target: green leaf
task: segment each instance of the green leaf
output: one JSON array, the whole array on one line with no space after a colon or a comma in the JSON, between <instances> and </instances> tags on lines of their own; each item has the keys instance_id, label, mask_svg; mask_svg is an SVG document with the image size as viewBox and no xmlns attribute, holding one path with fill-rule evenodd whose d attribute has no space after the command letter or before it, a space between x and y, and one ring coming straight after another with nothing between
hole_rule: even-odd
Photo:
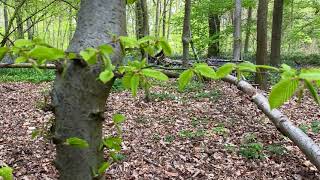
<instances>
[{"instance_id":1,"label":"green leaf","mask_svg":"<svg viewBox=\"0 0 320 180\"><path fill-rule=\"evenodd\" d=\"M284 72L281 74L281 78L284 79L289 79L294 77L295 75L296 77L296 70L291 68L291 67L285 64L282 64L280 70Z\"/></svg>"},{"instance_id":2,"label":"green leaf","mask_svg":"<svg viewBox=\"0 0 320 180\"><path fill-rule=\"evenodd\" d=\"M256 65L252 64L254 63L248 62L242 62L244 63L240 63L237 67L239 70L240 71L245 72L243 71L256 72Z\"/></svg>"},{"instance_id":3,"label":"green leaf","mask_svg":"<svg viewBox=\"0 0 320 180\"><path fill-rule=\"evenodd\" d=\"M0 177L1 177L5 180L13 180L13 169L7 166L3 166L5 167L1 167L0 170Z\"/></svg>"},{"instance_id":4,"label":"green leaf","mask_svg":"<svg viewBox=\"0 0 320 180\"><path fill-rule=\"evenodd\" d=\"M286 79L282 80L274 86L272 88L269 98L270 108L272 109L280 107L283 103L290 99L294 94L299 84L299 80L297 79Z\"/></svg>"},{"instance_id":5,"label":"green leaf","mask_svg":"<svg viewBox=\"0 0 320 180\"><path fill-rule=\"evenodd\" d=\"M103 162L103 164L99 167L98 172L99 175L103 175L108 168L110 167L110 163L108 162Z\"/></svg>"},{"instance_id":6,"label":"green leaf","mask_svg":"<svg viewBox=\"0 0 320 180\"><path fill-rule=\"evenodd\" d=\"M130 84L133 97L136 97L139 85L139 83L140 79L139 74L134 74L131 79Z\"/></svg>"},{"instance_id":7,"label":"green leaf","mask_svg":"<svg viewBox=\"0 0 320 180\"><path fill-rule=\"evenodd\" d=\"M57 60L63 58L64 58L65 55L63 51L55 48L50 48L43 46L41 46L37 45L36 47L31 50L28 54L28 56L34 59L41 60Z\"/></svg>"},{"instance_id":8,"label":"green leaf","mask_svg":"<svg viewBox=\"0 0 320 180\"><path fill-rule=\"evenodd\" d=\"M112 54L113 52L113 47L110 45L107 44L99 46L99 49L102 54L106 56L108 56Z\"/></svg>"},{"instance_id":9,"label":"green leaf","mask_svg":"<svg viewBox=\"0 0 320 180\"><path fill-rule=\"evenodd\" d=\"M153 48L149 46L148 46L144 48L145 53L146 52L151 56L155 56L155 52L154 48Z\"/></svg>"},{"instance_id":10,"label":"green leaf","mask_svg":"<svg viewBox=\"0 0 320 180\"><path fill-rule=\"evenodd\" d=\"M223 65L224 66L219 67L217 71L216 70L216 75L218 79L221 78L222 78L230 74L231 74L232 71L236 65L233 63L227 63Z\"/></svg>"},{"instance_id":11,"label":"green leaf","mask_svg":"<svg viewBox=\"0 0 320 180\"><path fill-rule=\"evenodd\" d=\"M114 123L117 124L123 123L125 120L126 119L124 115L120 114L116 114L112 116L114 117L112 118Z\"/></svg>"},{"instance_id":12,"label":"green leaf","mask_svg":"<svg viewBox=\"0 0 320 180\"><path fill-rule=\"evenodd\" d=\"M178 81L179 85L179 89L180 91L184 90L187 85L191 80L194 74L193 70L191 69L187 70L186 70L180 74Z\"/></svg>"},{"instance_id":13,"label":"green leaf","mask_svg":"<svg viewBox=\"0 0 320 180\"><path fill-rule=\"evenodd\" d=\"M119 137L106 137L105 139L104 137L103 143L106 147L112 150L112 149L118 151L122 150L121 149L121 147L122 139Z\"/></svg>"},{"instance_id":14,"label":"green leaf","mask_svg":"<svg viewBox=\"0 0 320 180\"><path fill-rule=\"evenodd\" d=\"M30 41L32 40L23 39L19 39L15 41L14 46L20 48L25 47L29 47L34 45L34 42Z\"/></svg>"},{"instance_id":15,"label":"green leaf","mask_svg":"<svg viewBox=\"0 0 320 180\"><path fill-rule=\"evenodd\" d=\"M320 99L317 91L313 86L311 82L307 80L305 80L306 87L308 88L312 96L318 105L320 105Z\"/></svg>"},{"instance_id":16,"label":"green leaf","mask_svg":"<svg viewBox=\"0 0 320 180\"><path fill-rule=\"evenodd\" d=\"M23 63L28 61L28 58L23 56L21 56L15 59L15 63L19 64L17 63Z\"/></svg>"},{"instance_id":17,"label":"green leaf","mask_svg":"<svg viewBox=\"0 0 320 180\"><path fill-rule=\"evenodd\" d=\"M166 40L161 40L159 41L161 48L162 48L165 55L167 56L171 56L172 54L172 50L169 44Z\"/></svg>"},{"instance_id":18,"label":"green leaf","mask_svg":"<svg viewBox=\"0 0 320 180\"><path fill-rule=\"evenodd\" d=\"M127 89L131 89L131 81L133 74L131 73L125 73L124 77L122 79L122 85Z\"/></svg>"},{"instance_id":19,"label":"green leaf","mask_svg":"<svg viewBox=\"0 0 320 180\"><path fill-rule=\"evenodd\" d=\"M299 75L299 78L306 80L320 80L320 69L303 69Z\"/></svg>"},{"instance_id":20,"label":"green leaf","mask_svg":"<svg viewBox=\"0 0 320 180\"><path fill-rule=\"evenodd\" d=\"M136 2L136 0L127 0L127 4L132 4Z\"/></svg>"},{"instance_id":21,"label":"green leaf","mask_svg":"<svg viewBox=\"0 0 320 180\"><path fill-rule=\"evenodd\" d=\"M80 52L81 57L89 64L91 65L96 64L97 60L97 55L98 51L96 49L92 48L88 48Z\"/></svg>"},{"instance_id":22,"label":"green leaf","mask_svg":"<svg viewBox=\"0 0 320 180\"><path fill-rule=\"evenodd\" d=\"M76 137L74 137L70 138L66 139L66 140L65 144L73 147L80 148L88 148L89 146L89 145L86 140L81 139Z\"/></svg>"},{"instance_id":23,"label":"green leaf","mask_svg":"<svg viewBox=\"0 0 320 180\"><path fill-rule=\"evenodd\" d=\"M138 40L139 45L140 44L147 43L151 41L155 41L157 39L155 37L151 36L146 36Z\"/></svg>"},{"instance_id":24,"label":"green leaf","mask_svg":"<svg viewBox=\"0 0 320 180\"><path fill-rule=\"evenodd\" d=\"M6 54L9 50L7 47L0 47L0 60L2 60L5 56Z\"/></svg>"},{"instance_id":25,"label":"green leaf","mask_svg":"<svg viewBox=\"0 0 320 180\"><path fill-rule=\"evenodd\" d=\"M199 72L202 76L209 78L214 79L216 78L216 74L214 70L205 63L200 63L202 64L196 64L195 66L195 70Z\"/></svg>"},{"instance_id":26,"label":"green leaf","mask_svg":"<svg viewBox=\"0 0 320 180\"><path fill-rule=\"evenodd\" d=\"M107 83L108 82L114 77L114 73L113 72L109 70L104 70L106 71L101 72L99 76L99 78L103 83Z\"/></svg>"},{"instance_id":27,"label":"green leaf","mask_svg":"<svg viewBox=\"0 0 320 180\"><path fill-rule=\"evenodd\" d=\"M121 36L120 38L120 42L124 48L139 48L139 44L137 40L135 40L137 39L133 37L129 37Z\"/></svg>"},{"instance_id":28,"label":"green leaf","mask_svg":"<svg viewBox=\"0 0 320 180\"><path fill-rule=\"evenodd\" d=\"M140 72L142 72L144 76L150 77L161 81L167 81L170 79L165 74L159 71L151 69L142 69L142 71Z\"/></svg>"}]
</instances>

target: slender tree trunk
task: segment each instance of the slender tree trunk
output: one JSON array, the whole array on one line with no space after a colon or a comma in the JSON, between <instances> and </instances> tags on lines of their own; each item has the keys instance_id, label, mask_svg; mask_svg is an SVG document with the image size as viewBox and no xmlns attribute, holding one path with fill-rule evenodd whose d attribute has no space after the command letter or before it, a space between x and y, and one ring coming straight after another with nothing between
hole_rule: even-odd
<instances>
[{"instance_id":1,"label":"slender tree trunk","mask_svg":"<svg viewBox=\"0 0 320 180\"><path fill-rule=\"evenodd\" d=\"M73 18L72 14L73 12L72 7L69 7L69 13L68 22L69 32L68 36L69 42L71 41L73 34L73 25L72 18Z\"/></svg>"},{"instance_id":2,"label":"slender tree trunk","mask_svg":"<svg viewBox=\"0 0 320 180\"><path fill-rule=\"evenodd\" d=\"M157 0L156 3L156 11L155 24L155 28L154 26L155 30L155 36L158 37L159 35L159 31L158 26L159 28L159 23L160 9L160 0Z\"/></svg>"},{"instance_id":3,"label":"slender tree trunk","mask_svg":"<svg viewBox=\"0 0 320 180\"><path fill-rule=\"evenodd\" d=\"M252 9L254 8L250 7L249 6L248 13L247 22L246 27L247 25L246 30L245 40L244 49L244 55L247 55L248 54L249 44L250 37L251 33L251 29L252 13Z\"/></svg>"},{"instance_id":4,"label":"slender tree trunk","mask_svg":"<svg viewBox=\"0 0 320 180\"><path fill-rule=\"evenodd\" d=\"M169 9L168 25L167 34L167 41L169 39L170 35L171 20L172 16L172 8L173 0L170 0Z\"/></svg>"},{"instance_id":5,"label":"slender tree trunk","mask_svg":"<svg viewBox=\"0 0 320 180\"><path fill-rule=\"evenodd\" d=\"M208 19L209 27L209 36L210 40L208 46L208 58L212 57L216 57L219 56L220 48L219 49L220 43L219 44L220 26L220 17L216 14L209 13Z\"/></svg>"},{"instance_id":6,"label":"slender tree trunk","mask_svg":"<svg viewBox=\"0 0 320 180\"><path fill-rule=\"evenodd\" d=\"M268 48L267 41L267 25L268 5L268 0L259 0L258 10L257 25L257 45L256 60L256 64L261 65L266 65L267 63L267 57L268 53L267 48ZM262 89L266 90L267 88L267 80L266 73L263 69L259 69L259 71L256 75L256 83L258 83Z\"/></svg>"},{"instance_id":7,"label":"slender tree trunk","mask_svg":"<svg viewBox=\"0 0 320 180\"><path fill-rule=\"evenodd\" d=\"M272 32L271 51L270 61L271 65L276 66L277 66L280 64L281 52L281 40L282 30L283 12L283 0L275 0L274 2L273 17Z\"/></svg>"},{"instance_id":8,"label":"slender tree trunk","mask_svg":"<svg viewBox=\"0 0 320 180\"><path fill-rule=\"evenodd\" d=\"M234 33L233 54L233 60L235 61L239 61L241 57L240 58L241 54L241 8L242 10L241 4L241 0L235 0L235 5L236 7L234 13Z\"/></svg>"},{"instance_id":9,"label":"slender tree trunk","mask_svg":"<svg viewBox=\"0 0 320 180\"><path fill-rule=\"evenodd\" d=\"M112 83L104 84L97 80L101 67L98 65L91 67L85 66L77 61L70 61L66 68L64 75L58 72L54 84L52 95L52 99L55 116L55 126L54 141L56 145L57 154L55 163L60 175L60 180L81 180L104 179L104 177L94 178L92 171L96 171L101 165L103 161L103 152L99 148L102 137L102 124L106 101L109 94ZM80 9L78 14L77 27L68 49L69 52L78 52L89 47L96 47L103 44L111 42L113 38L112 35L125 35L126 29L125 0L95 0L82 0ZM76 137L84 139L89 143L89 148L81 149L64 145L65 140L71 137ZM115 64L121 60L120 46L114 43L115 53L112 59Z\"/></svg>"},{"instance_id":10,"label":"slender tree trunk","mask_svg":"<svg viewBox=\"0 0 320 180\"><path fill-rule=\"evenodd\" d=\"M148 13L146 0L138 0L136 3L136 10L135 8L136 14L136 35L138 39L149 35L149 26Z\"/></svg>"},{"instance_id":11,"label":"slender tree trunk","mask_svg":"<svg viewBox=\"0 0 320 180\"><path fill-rule=\"evenodd\" d=\"M22 15L23 15L22 12L21 7L17 12L16 18L17 30L17 39L23 39L24 37L24 32L23 28ZM21 3L20 0L16 0L16 3L17 5Z\"/></svg>"},{"instance_id":12,"label":"slender tree trunk","mask_svg":"<svg viewBox=\"0 0 320 180\"><path fill-rule=\"evenodd\" d=\"M9 26L9 20L7 7L4 3L3 11L4 15L4 27L5 31L3 32L9 32L9 28L8 30ZM5 4L7 1L8 0L4 0ZM8 45L7 42L6 44Z\"/></svg>"},{"instance_id":13,"label":"slender tree trunk","mask_svg":"<svg viewBox=\"0 0 320 180\"><path fill-rule=\"evenodd\" d=\"M183 60L183 66L186 67L188 63L189 57L189 46L191 39L191 29L190 25L191 7L191 0L185 0L185 12L184 17L183 32L182 36L183 50L183 57L182 62Z\"/></svg>"},{"instance_id":14,"label":"slender tree trunk","mask_svg":"<svg viewBox=\"0 0 320 180\"><path fill-rule=\"evenodd\" d=\"M28 27L27 31L28 39L31 40L33 39L33 35L34 31L32 30L34 30L33 26L34 26L32 23L31 19L28 19L27 22L27 29Z\"/></svg>"},{"instance_id":15,"label":"slender tree trunk","mask_svg":"<svg viewBox=\"0 0 320 180\"><path fill-rule=\"evenodd\" d=\"M167 18L166 20L167 16L166 17L167 13L167 0L164 0L163 12L162 15L163 15L162 18L163 16L162 23L162 33L163 35L161 36L166 37L166 22Z\"/></svg>"}]
</instances>

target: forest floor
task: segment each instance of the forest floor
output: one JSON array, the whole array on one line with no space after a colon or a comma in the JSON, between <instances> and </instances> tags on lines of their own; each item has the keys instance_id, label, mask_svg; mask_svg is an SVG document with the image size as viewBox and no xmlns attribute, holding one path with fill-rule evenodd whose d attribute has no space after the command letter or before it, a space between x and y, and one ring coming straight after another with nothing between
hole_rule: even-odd
<instances>
[{"instance_id":1,"label":"forest floor","mask_svg":"<svg viewBox=\"0 0 320 180\"><path fill-rule=\"evenodd\" d=\"M111 121L111 116L116 113L122 113L128 118L123 125L123 151L124 159L120 162L112 165L106 174L107 179L297 179L320 179L320 175L315 168L289 139L281 135L272 124L250 100L235 88L227 84L211 82L205 85L198 83L194 83L183 93L178 93L172 81L152 89L152 102L146 103L143 99L143 94L139 94L138 98L133 98L129 91L120 91L112 93L106 106L104 134L112 134L108 125ZM28 180L39 179L57 179L58 174L53 164L54 154L54 145L44 138L31 139L32 133L35 129L45 128L53 118L52 113L43 111L44 97L51 87L50 83L33 84L29 83L0 83L0 164L5 163L14 168L14 174L17 179ZM320 110L309 97L305 97L299 105L295 99L283 106L282 111L297 125L306 131L310 137L318 143L320 142Z\"/></svg>"}]
</instances>

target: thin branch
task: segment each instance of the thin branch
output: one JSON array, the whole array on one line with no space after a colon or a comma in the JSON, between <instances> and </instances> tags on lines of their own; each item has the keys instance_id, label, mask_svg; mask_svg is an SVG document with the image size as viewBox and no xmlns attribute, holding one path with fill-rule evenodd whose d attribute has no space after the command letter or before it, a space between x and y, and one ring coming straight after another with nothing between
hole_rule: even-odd
<instances>
[{"instance_id":1,"label":"thin branch","mask_svg":"<svg viewBox=\"0 0 320 180\"><path fill-rule=\"evenodd\" d=\"M79 10L79 8L75 6L71 3L66 0L60 0L60 1L65 3L72 7L73 9L78 10Z\"/></svg>"},{"instance_id":2,"label":"thin branch","mask_svg":"<svg viewBox=\"0 0 320 180\"><path fill-rule=\"evenodd\" d=\"M0 63L0 68L34 68L35 66L31 63L14 64L7 63ZM56 65L54 64L48 64L44 65L36 66L37 68L42 69L56 69Z\"/></svg>"}]
</instances>

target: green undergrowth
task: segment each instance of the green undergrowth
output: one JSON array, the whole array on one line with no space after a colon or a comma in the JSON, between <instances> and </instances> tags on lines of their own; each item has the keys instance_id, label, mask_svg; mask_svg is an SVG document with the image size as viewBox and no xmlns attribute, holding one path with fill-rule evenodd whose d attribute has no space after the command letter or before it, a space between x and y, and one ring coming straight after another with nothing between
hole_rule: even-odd
<instances>
[{"instance_id":1,"label":"green undergrowth","mask_svg":"<svg viewBox=\"0 0 320 180\"><path fill-rule=\"evenodd\" d=\"M28 82L37 83L53 81L55 77L55 75L54 70L42 70L38 71L34 69L25 69L21 68L15 69L10 69L2 68L4 69L0 69L0 82Z\"/></svg>"}]
</instances>

